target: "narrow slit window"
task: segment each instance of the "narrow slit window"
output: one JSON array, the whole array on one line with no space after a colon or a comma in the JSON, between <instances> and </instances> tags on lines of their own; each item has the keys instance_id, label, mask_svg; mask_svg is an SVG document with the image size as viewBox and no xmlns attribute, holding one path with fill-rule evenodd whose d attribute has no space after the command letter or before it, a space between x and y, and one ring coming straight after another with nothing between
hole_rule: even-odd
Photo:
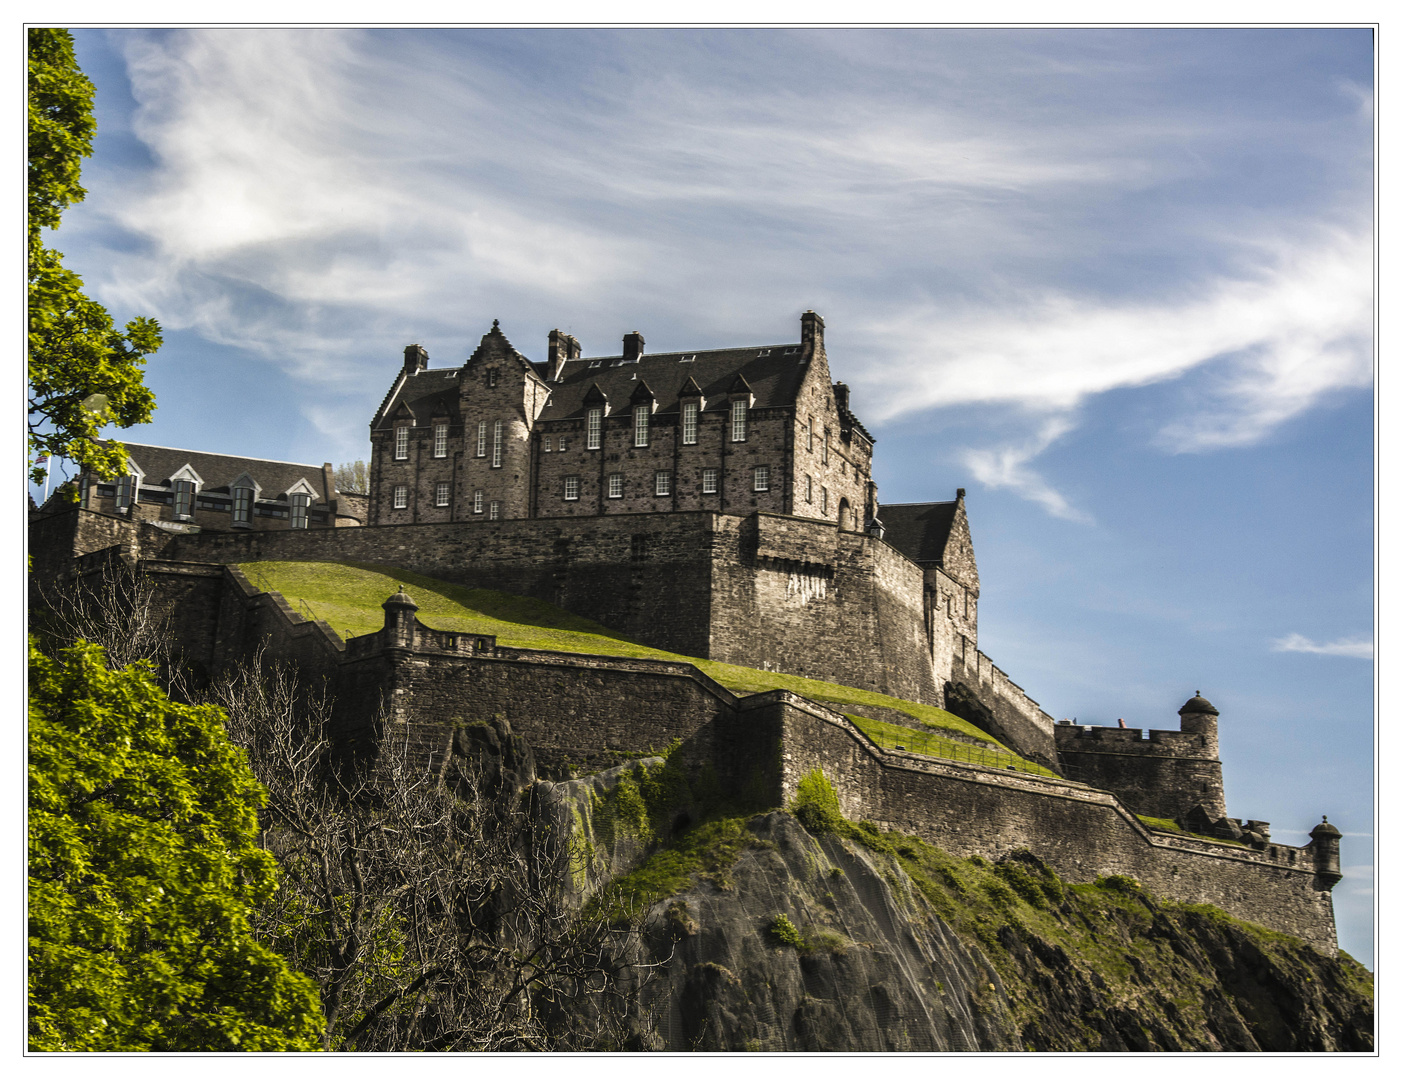
<instances>
[{"instance_id":1,"label":"narrow slit window","mask_svg":"<svg viewBox=\"0 0 1402 1080\"><path fill-rule=\"evenodd\" d=\"M813 484L811 475L805 476L805 499L808 504L813 503Z\"/></svg>"},{"instance_id":2,"label":"narrow slit window","mask_svg":"<svg viewBox=\"0 0 1402 1080\"><path fill-rule=\"evenodd\" d=\"M502 467L504 422L499 420L494 423L491 468L498 468Z\"/></svg>"}]
</instances>

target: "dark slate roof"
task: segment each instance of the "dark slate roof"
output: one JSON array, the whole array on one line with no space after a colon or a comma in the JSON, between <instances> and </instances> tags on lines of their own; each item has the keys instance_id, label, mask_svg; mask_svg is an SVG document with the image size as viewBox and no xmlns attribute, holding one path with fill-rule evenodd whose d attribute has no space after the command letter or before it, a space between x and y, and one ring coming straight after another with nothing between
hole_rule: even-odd
<instances>
[{"instance_id":1,"label":"dark slate roof","mask_svg":"<svg viewBox=\"0 0 1402 1080\"><path fill-rule=\"evenodd\" d=\"M1186 702L1179 710L1179 714L1196 713L1212 715L1220 715L1218 711L1209 701L1198 694Z\"/></svg>"},{"instance_id":2,"label":"dark slate roof","mask_svg":"<svg viewBox=\"0 0 1402 1080\"><path fill-rule=\"evenodd\" d=\"M584 398L596 382L615 411L626 407L642 379L656 396L658 413L679 411L679 393L690 377L700 386L708 410L724 407L723 400L738 376L744 377L754 395L753 408L793 405L807 366L799 364L801 345L794 343L713 350L645 354L635 363L622 364L622 356L582 358L566 362L560 381L550 383L551 399L539 419L547 421L584 415ZM695 360L682 361L684 356Z\"/></svg>"},{"instance_id":3,"label":"dark slate roof","mask_svg":"<svg viewBox=\"0 0 1402 1080\"><path fill-rule=\"evenodd\" d=\"M335 494L325 490L322 466L250 458L131 443L124 443L128 455L143 472L145 485L162 486L187 463L203 479L205 491L228 491L228 485L246 472L258 483L261 498L274 499L304 479L317 493L317 502L328 502Z\"/></svg>"},{"instance_id":4,"label":"dark slate roof","mask_svg":"<svg viewBox=\"0 0 1402 1080\"><path fill-rule=\"evenodd\" d=\"M454 416L458 411L460 367L441 369L427 369L407 376L397 393L391 391L376 417L377 421L383 422L399 409L401 404L407 405L416 420L425 421L435 416Z\"/></svg>"},{"instance_id":5,"label":"dark slate roof","mask_svg":"<svg viewBox=\"0 0 1402 1080\"><path fill-rule=\"evenodd\" d=\"M942 561L957 507L957 500L947 502L903 504L880 504L879 517L885 528L885 540L912 560L921 563Z\"/></svg>"}]
</instances>

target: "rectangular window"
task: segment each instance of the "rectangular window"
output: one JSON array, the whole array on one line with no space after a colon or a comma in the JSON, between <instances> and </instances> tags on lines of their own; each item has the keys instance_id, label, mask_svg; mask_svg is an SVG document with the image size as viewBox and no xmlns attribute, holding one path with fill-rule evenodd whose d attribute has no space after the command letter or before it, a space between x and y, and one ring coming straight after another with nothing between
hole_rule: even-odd
<instances>
[{"instance_id":1,"label":"rectangular window","mask_svg":"<svg viewBox=\"0 0 1402 1080\"><path fill-rule=\"evenodd\" d=\"M450 484L447 482L438 482L435 487L435 506L440 507L448 507L450 500Z\"/></svg>"},{"instance_id":2,"label":"rectangular window","mask_svg":"<svg viewBox=\"0 0 1402 1080\"><path fill-rule=\"evenodd\" d=\"M92 485L90 477L85 473L80 480L80 505L84 508L89 508L90 493Z\"/></svg>"},{"instance_id":3,"label":"rectangular window","mask_svg":"<svg viewBox=\"0 0 1402 1080\"><path fill-rule=\"evenodd\" d=\"M552 452L553 448L553 439L548 435L543 438L543 452Z\"/></svg>"},{"instance_id":4,"label":"rectangular window","mask_svg":"<svg viewBox=\"0 0 1402 1080\"><path fill-rule=\"evenodd\" d=\"M767 492L769 489L769 466L758 466L754 468L753 479L753 490L756 492Z\"/></svg>"},{"instance_id":5,"label":"rectangular window","mask_svg":"<svg viewBox=\"0 0 1402 1080\"><path fill-rule=\"evenodd\" d=\"M488 386L493 388L496 387L498 379L498 368L489 368L487 374L487 378Z\"/></svg>"},{"instance_id":6,"label":"rectangular window","mask_svg":"<svg viewBox=\"0 0 1402 1080\"><path fill-rule=\"evenodd\" d=\"M718 469L714 468L705 468L702 473L702 490L703 494L717 493L718 485Z\"/></svg>"},{"instance_id":7,"label":"rectangular window","mask_svg":"<svg viewBox=\"0 0 1402 1080\"><path fill-rule=\"evenodd\" d=\"M434 445L433 456L436 458L443 458L447 456L447 448L448 426L446 423L435 424L434 431Z\"/></svg>"},{"instance_id":8,"label":"rectangular window","mask_svg":"<svg viewBox=\"0 0 1402 1080\"><path fill-rule=\"evenodd\" d=\"M824 427L823 443L822 448L822 455L821 459L823 464L827 464L829 459L829 444L830 432L828 428Z\"/></svg>"},{"instance_id":9,"label":"rectangular window","mask_svg":"<svg viewBox=\"0 0 1402 1080\"><path fill-rule=\"evenodd\" d=\"M748 403L743 400L735 400L731 406L731 442L746 442L747 434L747 413Z\"/></svg>"},{"instance_id":10,"label":"rectangular window","mask_svg":"<svg viewBox=\"0 0 1402 1080\"><path fill-rule=\"evenodd\" d=\"M564 499L567 501L577 501L579 498L579 476L566 476L564 479Z\"/></svg>"},{"instance_id":11,"label":"rectangular window","mask_svg":"<svg viewBox=\"0 0 1402 1080\"><path fill-rule=\"evenodd\" d=\"M588 409L587 416L587 449L599 449L601 445L601 433L603 413L602 406Z\"/></svg>"},{"instance_id":12,"label":"rectangular window","mask_svg":"<svg viewBox=\"0 0 1402 1080\"><path fill-rule=\"evenodd\" d=\"M503 421L498 420L494 423L493 434L493 444L491 464L491 468L500 468L502 464L503 440L504 426Z\"/></svg>"},{"instance_id":13,"label":"rectangular window","mask_svg":"<svg viewBox=\"0 0 1402 1080\"><path fill-rule=\"evenodd\" d=\"M308 509L311 497L305 494L292 494L290 498L290 528L295 529L306 529L308 525Z\"/></svg>"},{"instance_id":14,"label":"rectangular window","mask_svg":"<svg viewBox=\"0 0 1402 1080\"><path fill-rule=\"evenodd\" d=\"M409 457L408 450L408 440L409 432L407 426L398 426L395 430L394 456L396 460L405 460Z\"/></svg>"},{"instance_id":15,"label":"rectangular window","mask_svg":"<svg viewBox=\"0 0 1402 1080\"><path fill-rule=\"evenodd\" d=\"M131 506L136 488L135 477L126 474L118 479L115 498L117 509L125 509Z\"/></svg>"},{"instance_id":16,"label":"rectangular window","mask_svg":"<svg viewBox=\"0 0 1402 1080\"><path fill-rule=\"evenodd\" d=\"M649 437L650 405L639 405L634 408L635 440L635 447L648 447Z\"/></svg>"},{"instance_id":17,"label":"rectangular window","mask_svg":"<svg viewBox=\"0 0 1402 1080\"><path fill-rule=\"evenodd\" d=\"M486 437L487 425L485 421L479 421L477 431L477 441L476 456L480 458L486 456Z\"/></svg>"},{"instance_id":18,"label":"rectangular window","mask_svg":"<svg viewBox=\"0 0 1402 1080\"><path fill-rule=\"evenodd\" d=\"M810 416L807 423L806 434L807 451L811 453L814 447L814 425L812 417Z\"/></svg>"},{"instance_id":19,"label":"rectangular window","mask_svg":"<svg viewBox=\"0 0 1402 1080\"><path fill-rule=\"evenodd\" d=\"M234 524L250 524L252 515L254 489L239 487L233 490L232 520Z\"/></svg>"},{"instance_id":20,"label":"rectangular window","mask_svg":"<svg viewBox=\"0 0 1402 1080\"><path fill-rule=\"evenodd\" d=\"M192 511L194 494L194 483L187 481L174 481L174 512L177 517L185 517L190 515Z\"/></svg>"},{"instance_id":21,"label":"rectangular window","mask_svg":"<svg viewBox=\"0 0 1402 1080\"><path fill-rule=\"evenodd\" d=\"M813 501L813 484L811 475L805 476L805 498L807 503L811 504Z\"/></svg>"},{"instance_id":22,"label":"rectangular window","mask_svg":"<svg viewBox=\"0 0 1402 1080\"><path fill-rule=\"evenodd\" d=\"M558 439L558 452L564 452L567 450L567 436L561 435Z\"/></svg>"},{"instance_id":23,"label":"rectangular window","mask_svg":"<svg viewBox=\"0 0 1402 1080\"><path fill-rule=\"evenodd\" d=\"M500 516L500 507L501 505L499 501L494 500L489 503L489 509L488 516L489 520L499 520Z\"/></svg>"},{"instance_id":24,"label":"rectangular window","mask_svg":"<svg viewBox=\"0 0 1402 1080\"><path fill-rule=\"evenodd\" d=\"M473 499L473 514L482 514L484 509L484 495L483 491L479 489L474 492Z\"/></svg>"},{"instance_id":25,"label":"rectangular window","mask_svg":"<svg viewBox=\"0 0 1402 1080\"><path fill-rule=\"evenodd\" d=\"M691 445L697 443L697 422L699 407L699 402L687 402L682 404L682 444Z\"/></svg>"},{"instance_id":26,"label":"rectangular window","mask_svg":"<svg viewBox=\"0 0 1402 1080\"><path fill-rule=\"evenodd\" d=\"M619 473L614 473L609 475L608 480L608 497L612 499L622 498L623 494L623 474Z\"/></svg>"},{"instance_id":27,"label":"rectangular window","mask_svg":"<svg viewBox=\"0 0 1402 1080\"><path fill-rule=\"evenodd\" d=\"M821 511L825 516L828 511L828 489L824 486L821 491Z\"/></svg>"},{"instance_id":28,"label":"rectangular window","mask_svg":"<svg viewBox=\"0 0 1402 1080\"><path fill-rule=\"evenodd\" d=\"M397 485L394 487L393 500L394 509L403 509L407 508L408 487L404 485Z\"/></svg>"},{"instance_id":29,"label":"rectangular window","mask_svg":"<svg viewBox=\"0 0 1402 1080\"><path fill-rule=\"evenodd\" d=\"M659 470L655 472L655 495L660 496L671 495L671 472L668 470Z\"/></svg>"}]
</instances>

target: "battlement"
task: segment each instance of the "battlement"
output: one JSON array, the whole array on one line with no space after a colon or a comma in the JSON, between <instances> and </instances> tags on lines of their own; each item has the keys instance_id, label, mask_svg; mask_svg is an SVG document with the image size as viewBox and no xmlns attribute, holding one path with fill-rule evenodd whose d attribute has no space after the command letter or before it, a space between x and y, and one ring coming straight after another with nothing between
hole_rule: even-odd
<instances>
[{"instance_id":1,"label":"battlement","mask_svg":"<svg viewBox=\"0 0 1402 1080\"><path fill-rule=\"evenodd\" d=\"M1140 755L1164 755L1176 757L1211 757L1211 751L1204 736L1198 733L1167 729L1148 729L1074 725L1067 721L1059 721L1054 730L1059 751L1086 753L1116 753Z\"/></svg>"}]
</instances>

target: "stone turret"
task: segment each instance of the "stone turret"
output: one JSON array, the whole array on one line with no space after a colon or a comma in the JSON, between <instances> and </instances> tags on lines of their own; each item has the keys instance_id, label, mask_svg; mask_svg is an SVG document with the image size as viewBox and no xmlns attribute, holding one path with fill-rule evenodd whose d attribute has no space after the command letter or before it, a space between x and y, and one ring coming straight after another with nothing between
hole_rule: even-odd
<instances>
[{"instance_id":1,"label":"stone turret","mask_svg":"<svg viewBox=\"0 0 1402 1080\"><path fill-rule=\"evenodd\" d=\"M1310 835L1317 881L1325 888L1331 890L1342 877L1340 859L1340 831L1328 822L1326 815L1320 824L1315 826Z\"/></svg>"},{"instance_id":2,"label":"stone turret","mask_svg":"<svg viewBox=\"0 0 1402 1080\"><path fill-rule=\"evenodd\" d=\"M402 589L386 600L382 605L385 612L385 646L391 648L413 648L417 606Z\"/></svg>"}]
</instances>

